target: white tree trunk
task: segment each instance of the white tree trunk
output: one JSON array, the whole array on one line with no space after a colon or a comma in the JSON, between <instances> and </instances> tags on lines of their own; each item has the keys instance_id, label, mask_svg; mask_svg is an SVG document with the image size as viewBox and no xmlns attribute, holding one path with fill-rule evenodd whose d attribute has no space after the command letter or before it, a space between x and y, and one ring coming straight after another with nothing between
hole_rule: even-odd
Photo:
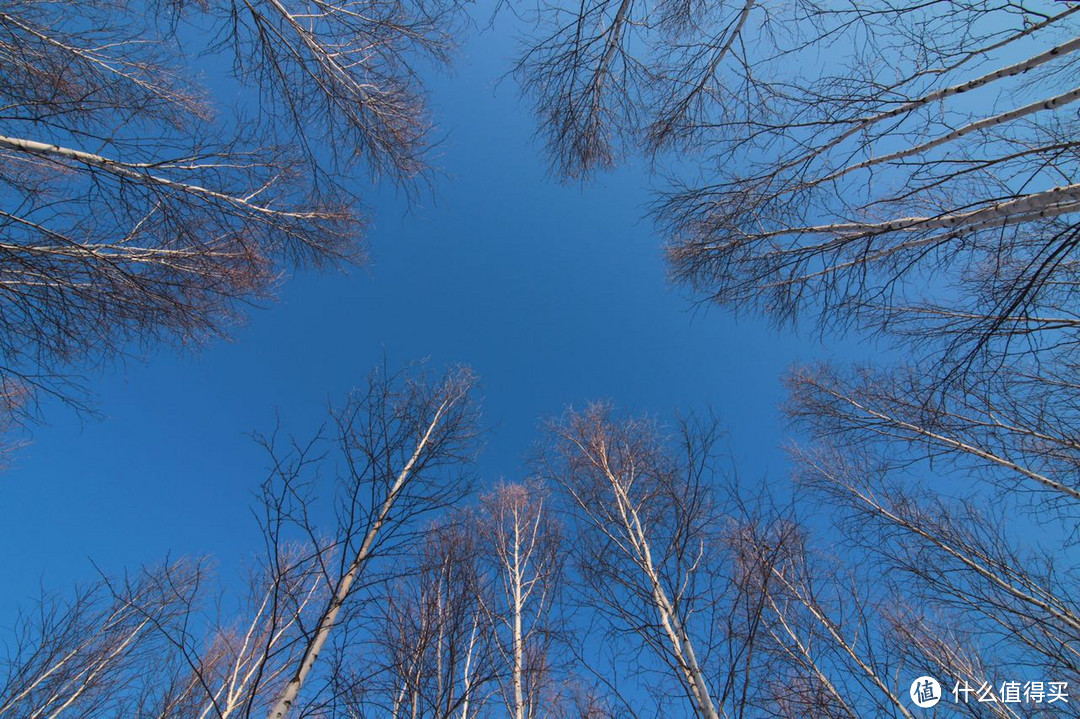
<instances>
[{"instance_id":1,"label":"white tree trunk","mask_svg":"<svg viewBox=\"0 0 1080 719\"><path fill-rule=\"evenodd\" d=\"M416 463L427 446L436 427L447 409L453 402L453 398L446 398L436 412L409 460L399 474L384 501L374 522L369 529L356 556L350 565L322 616L315 632L301 660L295 675L283 688L274 706L268 714L268 719L285 719L295 702L299 692L318 658L341 609L362 569L367 562L379 531L385 523L396 498L409 478Z\"/></svg>"}]
</instances>

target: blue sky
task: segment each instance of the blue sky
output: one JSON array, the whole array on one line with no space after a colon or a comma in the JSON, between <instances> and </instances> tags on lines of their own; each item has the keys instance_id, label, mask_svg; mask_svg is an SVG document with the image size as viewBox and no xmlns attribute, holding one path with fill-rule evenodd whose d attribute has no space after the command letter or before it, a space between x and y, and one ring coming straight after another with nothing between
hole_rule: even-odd
<instances>
[{"instance_id":1,"label":"blue sky","mask_svg":"<svg viewBox=\"0 0 1080 719\"><path fill-rule=\"evenodd\" d=\"M82 421L60 406L45 406L47 419L0 477L0 546L6 546L0 591L0 625L9 625L19 605L45 588L62 593L74 582L94 578L96 565L111 574L180 554L212 555L226 577L260 546L249 508L266 461L247 433L270 430L279 415L283 428L302 436L314 431L330 403L340 398L386 355L393 366L426 357L435 367L469 363L481 378L487 437L478 472L487 481L520 477L540 419L594 399L610 399L626 409L668 417L673 409L716 411L730 431L729 447L745 482L784 480L780 374L795 362L830 355L830 348L771 329L753 315L736 320L724 310L698 311L666 282L660 238L644 215L650 191L643 162L583 185L564 186L548 176L528 106L510 78L497 83L512 64L513 40L489 30L462 47L451 75L433 81L433 107L442 142L436 154L435 202L426 197L411 206L389 191L367 195L375 222L369 236L374 262L351 272L288 277L278 301L253 312L231 342L216 342L197 352L161 351L90 376L102 418Z\"/></svg>"}]
</instances>

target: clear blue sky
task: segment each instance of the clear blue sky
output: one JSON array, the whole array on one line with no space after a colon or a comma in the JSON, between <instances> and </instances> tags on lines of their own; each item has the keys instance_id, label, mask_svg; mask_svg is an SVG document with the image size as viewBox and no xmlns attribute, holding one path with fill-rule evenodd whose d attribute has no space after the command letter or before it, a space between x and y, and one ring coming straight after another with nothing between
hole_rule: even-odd
<instances>
[{"instance_id":1,"label":"clear blue sky","mask_svg":"<svg viewBox=\"0 0 1080 719\"><path fill-rule=\"evenodd\" d=\"M435 365L469 363L481 378L488 435L479 470L485 480L520 477L539 420L593 399L611 399L624 408L668 416L673 408L714 410L725 420L743 481L784 480L780 374L794 362L830 354L828 348L776 332L752 315L736 320L723 310L698 311L666 282L660 238L644 215L649 194L644 162L582 186L563 186L548 176L527 103L520 100L512 80L495 83L509 69L514 45L506 33L486 32L461 49L452 75L433 82L433 105L442 143L434 158L444 174L435 179L437 199L411 207L390 192L370 195L372 265L343 274L309 274L288 278L277 302L253 312L232 343L219 342L185 357L166 351L90 376L103 419L83 422L62 407L46 406L47 419L0 477L0 546L5 547L0 588L0 625L9 625L17 607L44 587L60 592L95 575L90 559L109 574L181 554L213 555L226 577L260 546L248 506L264 472L265 458L246 433L273 428L277 412L285 429L304 435L314 430L329 403L340 398L386 355L394 366L425 357Z\"/></svg>"}]
</instances>

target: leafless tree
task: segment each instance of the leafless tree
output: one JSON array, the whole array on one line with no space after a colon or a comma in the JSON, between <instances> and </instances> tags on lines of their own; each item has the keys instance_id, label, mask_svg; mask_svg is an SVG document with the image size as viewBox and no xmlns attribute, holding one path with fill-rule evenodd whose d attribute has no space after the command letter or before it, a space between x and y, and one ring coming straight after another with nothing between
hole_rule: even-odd
<instances>
[{"instance_id":1,"label":"leafless tree","mask_svg":"<svg viewBox=\"0 0 1080 719\"><path fill-rule=\"evenodd\" d=\"M763 602L759 651L766 654L768 671L755 676L755 690L746 697L749 703L764 715L841 717L880 716L913 717L907 703L907 688L900 647L883 630L879 617L895 604L896 598L876 589L875 578L864 566L865 556L846 556L832 545L814 547L807 526L789 517L760 531L745 531L742 536L744 568L759 587Z\"/></svg>"},{"instance_id":2,"label":"leafless tree","mask_svg":"<svg viewBox=\"0 0 1080 719\"><path fill-rule=\"evenodd\" d=\"M544 118L594 118L596 122L554 123L547 137L557 173L574 177L602 168L630 147L644 147L655 162L671 160L676 184L654 207L667 234L672 275L706 301L763 312L781 323L810 318L818 331L837 326L886 332L901 355L895 368L797 369L790 380L792 415L814 444L796 451L802 507L782 534L744 531L740 561L766 598L764 652L794 694L774 694L766 713L827 715L906 715L899 666L973 679L1004 667L1037 667L1068 682L1074 676L1076 579L1065 558L1076 548L1076 371L1077 99L1078 8L1071 3L751 3L633 3L542 6L537 35L518 69ZM826 519L811 517L824 499L834 514ZM1004 717L1025 711L1001 705L992 710Z\"/></svg>"},{"instance_id":3,"label":"leafless tree","mask_svg":"<svg viewBox=\"0 0 1080 719\"><path fill-rule=\"evenodd\" d=\"M553 607L557 606L562 562L561 530L553 517L548 494L542 486L526 483L500 485L481 499L475 524L483 543L490 589L484 593L486 617L501 668L498 674L506 714L517 719L533 719L551 714L548 703L554 704L550 648L555 631Z\"/></svg>"},{"instance_id":4,"label":"leafless tree","mask_svg":"<svg viewBox=\"0 0 1080 719\"><path fill-rule=\"evenodd\" d=\"M285 267L361 261L359 180L367 173L407 185L424 172L427 122L422 90L410 63L423 56L444 60L454 25L454 7L439 2L280 0L132 4L105 0L82 2L13 0L0 7L0 254L0 401L5 412L32 412L36 389L79 403L84 399L72 370L162 340L190 343L227 332L246 303L267 297ZM198 84L189 58L233 69L210 88Z\"/></svg>"},{"instance_id":5,"label":"leafless tree","mask_svg":"<svg viewBox=\"0 0 1080 719\"><path fill-rule=\"evenodd\" d=\"M961 491L975 491L986 488L1004 490L1015 499L1025 496L1031 501L1020 504L1050 520L1055 515L1074 523L1080 497L1076 474L1078 460L1077 423L1080 419L1074 366L1031 367L1020 364L980 376L972 375L935 393L934 376L916 366L889 369L861 368L846 372L825 366L800 369L790 377L790 412L814 439L843 444L873 453L883 467L900 470L921 459L930 460L938 473L950 473Z\"/></svg>"},{"instance_id":6,"label":"leafless tree","mask_svg":"<svg viewBox=\"0 0 1080 719\"><path fill-rule=\"evenodd\" d=\"M386 664L370 691L358 698L353 711L358 715L459 718L498 716L564 718L620 716L598 676L569 655L567 637L578 619L568 616L561 583L567 551L552 494L539 480L533 478L517 483L499 483L472 505L459 509L429 528L422 549L407 568L398 567L387 597L379 600L387 614L370 653Z\"/></svg>"},{"instance_id":7,"label":"leafless tree","mask_svg":"<svg viewBox=\"0 0 1080 719\"><path fill-rule=\"evenodd\" d=\"M382 658L363 654L371 641L353 641L367 618L359 595L385 599L385 579L403 577L403 550L412 549L425 529L427 515L457 503L471 488L465 465L475 450L477 414L470 393L473 380L469 371L458 368L433 381L418 370L398 373L374 372L310 442L287 442L275 436L262 439L272 463L257 513L266 543L265 557L252 569L249 594L232 609L219 605L217 616L208 613L208 578L202 565L180 561L121 582L103 582L67 603L43 601L39 615L22 622L0 673L0 717L55 717L66 711L79 716L214 717L349 715L349 704L372 685ZM448 710L438 716L471 716L468 701L483 702L475 687L491 678L485 662L479 603L473 583L465 581L471 560L465 535L448 530L431 538L420 563L442 598L454 602L438 620L442 655L453 658L442 678L453 677L454 689L435 697ZM472 641L471 653L455 654L462 641Z\"/></svg>"},{"instance_id":8,"label":"leafless tree","mask_svg":"<svg viewBox=\"0 0 1080 719\"><path fill-rule=\"evenodd\" d=\"M325 527L318 520L307 483L307 455L303 451L286 460L271 449L277 471L267 487L265 529L273 546L278 546L290 534L295 534L319 569L328 590L314 610L315 622L304 625L300 656L288 673L289 680L278 688L269 717L286 717L296 706L301 689L308 685L318 662L336 625L348 623L349 601L363 586L362 579L371 579L373 560L414 539L420 521L429 512L452 505L469 490L461 465L473 453L477 418L469 394L473 380L469 372L457 369L436 382L404 375L387 376L385 372L372 374L366 388L354 394L333 419L337 454L341 463L334 488L336 521Z\"/></svg>"},{"instance_id":9,"label":"leafless tree","mask_svg":"<svg viewBox=\"0 0 1080 719\"><path fill-rule=\"evenodd\" d=\"M782 320L816 312L822 321L893 330L945 358L938 372L950 375L982 359L998 364L1006 354L1028 353L1074 343L1073 261L1077 164L1073 104L1080 94L1066 79L1080 47L1074 8L1046 2L1045 8L933 3L871 6L833 12L823 8L799 23L766 60L744 62L760 106L735 118L701 125L703 133L715 133L725 165L714 182L673 193L660 207L660 216L672 232L671 259L675 276L712 299L738 307L755 306ZM799 61L825 44L842 59L833 66Z\"/></svg>"},{"instance_id":10,"label":"leafless tree","mask_svg":"<svg viewBox=\"0 0 1080 719\"><path fill-rule=\"evenodd\" d=\"M1047 367L1036 375L1017 365L980 374L969 372L943 389L933 374L912 369L842 371L827 367L804 368L792 374L790 412L813 442L796 447L795 459L803 500L794 538L781 542L766 534L747 535L748 556L784 544L783 560L773 565L765 623L784 678L773 700L783 715L906 715L903 680L925 674L941 677L949 687L993 685L997 706L952 699L956 711L973 716L1028 716L1039 708L1001 703L1001 681L1030 678L1076 682L1078 577L1068 560L1076 543L1075 443L1072 439L1077 407L1068 369ZM812 519L810 507L826 507L826 518ZM933 388L935 402L923 401Z\"/></svg>"},{"instance_id":11,"label":"leafless tree","mask_svg":"<svg viewBox=\"0 0 1080 719\"><path fill-rule=\"evenodd\" d=\"M848 562L853 555L875 565L852 589L847 606L878 607L864 615L863 647L878 645L876 666L884 666L883 656L908 666L909 677L928 674L947 678L948 683L967 682L973 689L990 682L999 698L1001 681L1023 679L1028 675L1072 684L1077 679L1077 578L1058 547L1031 540L1038 528L1023 525L999 497L955 499L927 484L915 484L871 455L845 448L808 450L802 455L803 479L835 511L848 542ZM1036 708L1002 706L996 716L1025 715ZM956 709L976 716L983 709L956 702ZM817 643L819 653L828 643Z\"/></svg>"},{"instance_id":12,"label":"leafless tree","mask_svg":"<svg viewBox=\"0 0 1080 719\"><path fill-rule=\"evenodd\" d=\"M386 665L384 689L367 693L357 712L378 715L463 719L479 716L495 688L496 668L484 604L478 542L470 517L460 512L430 527L411 571L402 572L390 583L381 638L375 642L374 650Z\"/></svg>"},{"instance_id":13,"label":"leafless tree","mask_svg":"<svg viewBox=\"0 0 1080 719\"><path fill-rule=\"evenodd\" d=\"M739 716L749 707L747 692L758 671L757 650L764 594L741 554L746 550L739 536L757 515L718 469L715 445L719 435L716 422L684 421L670 438L652 421L620 418L607 406L595 405L580 413L572 412L550 428L551 443L540 460L544 474L564 489L579 524L580 534L574 537L575 564L586 603L610 626L609 637L625 642L630 656L644 654L637 667L625 662L614 671L653 673L662 668L686 701L685 709L700 717ZM665 691L659 684L650 688L657 698Z\"/></svg>"},{"instance_id":14,"label":"leafless tree","mask_svg":"<svg viewBox=\"0 0 1080 719\"><path fill-rule=\"evenodd\" d=\"M611 683L664 667L685 697L687 710L698 716L860 717L865 716L915 716L907 694L912 679L924 673L978 684L1011 667L1024 666L1063 681L1073 681L1076 632L1069 622L1075 612L1070 571L1056 567L1052 554L1031 553L969 504L962 513L940 501L921 502L884 468L850 464L856 443L833 455L804 453L800 458L801 480L795 499L784 505L767 491L755 495L718 473L711 447L716 439L715 424L683 423L671 440L651 421L621 419L598 405L555 424L542 464L547 475L560 481L573 506L580 533L574 537L575 569L585 604L610 624L606 636L638 660L611 668ZM814 508L834 508L825 525ZM978 716L978 705L958 708ZM1019 715L1008 706L1000 716Z\"/></svg>"},{"instance_id":15,"label":"leafless tree","mask_svg":"<svg viewBox=\"0 0 1080 719\"><path fill-rule=\"evenodd\" d=\"M746 51L743 35L753 12L770 17L777 9L764 10L754 1L730 3L701 3L684 1L599 0L581 3L544 2L531 15L535 28L525 46L516 71L526 94L532 97L557 176L578 179L615 166L626 154L643 146L655 153L691 131L688 126L706 122L707 111L719 105L722 111L735 110L751 99L740 94L743 88L729 88L722 77L729 64L740 69Z\"/></svg>"},{"instance_id":16,"label":"leafless tree","mask_svg":"<svg viewBox=\"0 0 1080 719\"><path fill-rule=\"evenodd\" d=\"M164 636L181 628L188 620L206 570L199 564L184 560L139 572L136 576L119 580L104 579L77 592L67 601L48 596L41 600L33 613L24 615L18 622L0 665L0 716L23 719L77 715L83 717L130 716L167 716L171 698L184 683L185 671Z\"/></svg>"}]
</instances>

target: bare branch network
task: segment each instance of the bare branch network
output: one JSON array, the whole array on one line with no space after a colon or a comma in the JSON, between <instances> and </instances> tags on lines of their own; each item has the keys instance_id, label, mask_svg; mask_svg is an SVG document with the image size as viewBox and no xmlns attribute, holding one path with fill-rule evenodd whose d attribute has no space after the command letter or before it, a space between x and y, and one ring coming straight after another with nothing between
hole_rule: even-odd
<instances>
[{"instance_id":1,"label":"bare branch network","mask_svg":"<svg viewBox=\"0 0 1080 719\"><path fill-rule=\"evenodd\" d=\"M33 413L35 391L44 391L81 406L85 397L73 375L88 365L165 341L189 343L228 333L248 303L268 298L285 268L363 261L361 202L355 191L367 176L409 186L424 175L428 124L421 85L410 64L423 56L444 60L455 21L454 8L436 3L281 1L133 4L105 0L77 3L12 1L0 6L0 397L4 416ZM192 62L213 62L217 78L211 87L196 84Z\"/></svg>"},{"instance_id":2,"label":"bare branch network","mask_svg":"<svg viewBox=\"0 0 1080 719\"><path fill-rule=\"evenodd\" d=\"M595 404L546 423L529 476L475 493L468 468L480 434L471 373L376 372L309 440L264 437L270 469L256 510L266 547L237 612L208 613L205 565L185 559L80 590L67 600L47 597L19 623L0 660L0 719L7 717L616 717L917 717L910 682L926 674L943 680L942 710L965 717L1077 716L1080 701L1061 692L1080 685L1080 581L1076 569L1080 452L1076 276L1080 6L1057 2L866 3L592 1L538 4L518 69L559 177L582 179L642 147L658 167L669 160L677 184L655 207L668 236L672 275L703 299L818 328L853 327L897 338L890 367L797 367L789 376L794 483L750 482L725 467L717 421L690 417L665 424ZM228 54L239 89L259 100L261 116L223 136L204 93L183 78L175 28L106 22L130 12L126 5L86 3L77 19L62 2L0 3L0 144L3 394L9 414L34 387L67 395L59 369L161 338L188 340L223 331L240 304L267 291L286 260L335 262L356 255L356 205L345 181L356 167L404 181L422 171L424 120L412 56L445 57L453 8L418 4L254 1L162 6L216 30L209 52ZM993 700L959 700L961 682Z\"/></svg>"},{"instance_id":3,"label":"bare branch network","mask_svg":"<svg viewBox=\"0 0 1080 719\"><path fill-rule=\"evenodd\" d=\"M556 175L574 178L590 175L643 148L655 162L670 166L675 186L655 204L656 218L669 235L671 275L701 298L743 310L754 307L783 322L808 314L826 323L898 330L947 354L953 367L976 361L991 342L1018 351L1060 342L1075 344L1075 219L1079 206L1075 72L1080 42L1077 8L1068 3L863 3L849 7L817 2L650 3L629 1L546 5L536 15L536 33L517 67L526 91L534 99Z\"/></svg>"},{"instance_id":4,"label":"bare branch network","mask_svg":"<svg viewBox=\"0 0 1080 719\"><path fill-rule=\"evenodd\" d=\"M549 422L528 482L500 484L470 501L469 462L477 446L477 418L469 373L457 369L436 380L417 372L372 375L310 440L263 437L270 468L256 512L267 549L250 574L250 592L230 611L212 610L213 582L205 563L182 559L83 589L66 599L48 596L19 622L0 663L0 717L383 717L606 717L676 715L706 717L917 716L905 693L912 677L928 674L977 685L995 677L1037 676L1068 684L1077 681L1076 639L1080 634L1075 572L1051 549L1037 550L977 498L956 502L929 495L865 446L800 451L802 501L784 502L768 487L752 489L725 470L716 420L684 417L667 427L596 404ZM1003 716L1038 716L1057 707L999 701ZM814 505L830 506L838 528L823 531ZM983 704L955 704L958 713L982 717Z\"/></svg>"}]
</instances>

